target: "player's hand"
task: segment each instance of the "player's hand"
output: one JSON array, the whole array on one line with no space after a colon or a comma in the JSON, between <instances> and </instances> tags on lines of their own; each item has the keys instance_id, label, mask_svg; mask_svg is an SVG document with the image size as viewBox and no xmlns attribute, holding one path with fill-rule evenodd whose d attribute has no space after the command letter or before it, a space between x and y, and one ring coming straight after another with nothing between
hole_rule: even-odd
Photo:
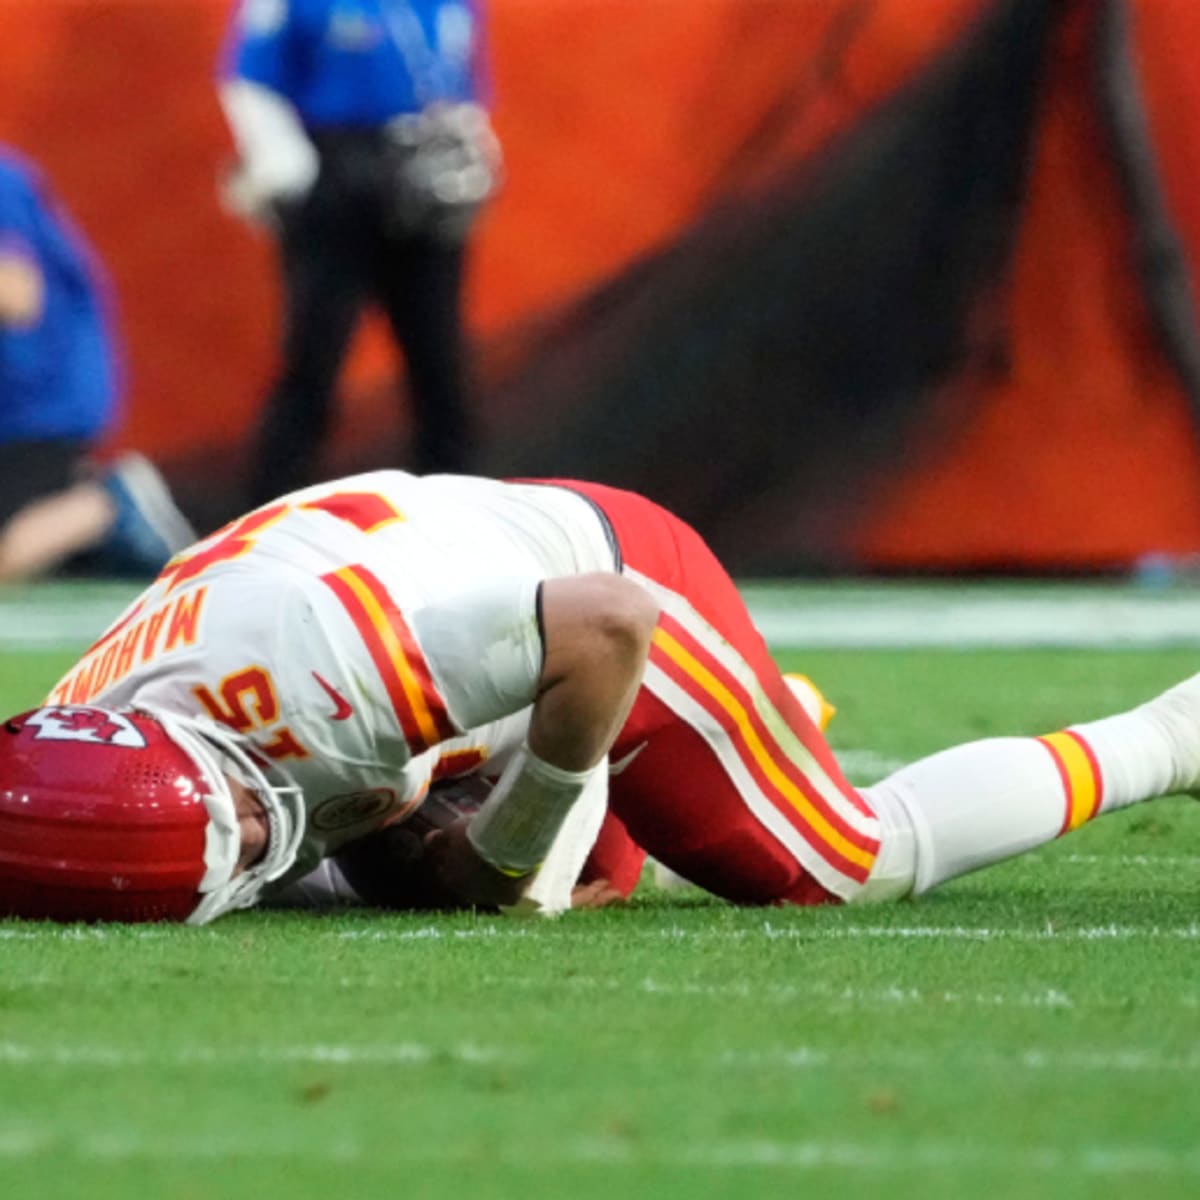
<instances>
[{"instance_id":1,"label":"player's hand","mask_svg":"<svg viewBox=\"0 0 1200 1200\"><path fill-rule=\"evenodd\" d=\"M288 189L257 178L241 163L234 163L225 168L218 177L218 194L223 208L230 214L254 226L258 226L279 234L304 206L312 188Z\"/></svg>"},{"instance_id":2,"label":"player's hand","mask_svg":"<svg viewBox=\"0 0 1200 1200\"><path fill-rule=\"evenodd\" d=\"M600 878L586 884L579 885L572 889L571 904L572 909L595 909L625 902L626 898L624 894L612 886L608 879Z\"/></svg>"},{"instance_id":3,"label":"player's hand","mask_svg":"<svg viewBox=\"0 0 1200 1200\"><path fill-rule=\"evenodd\" d=\"M532 874L514 878L500 872L478 854L467 835L468 818L464 816L446 828L431 830L424 839L425 855L440 886L466 906L498 908L515 904L532 878Z\"/></svg>"}]
</instances>

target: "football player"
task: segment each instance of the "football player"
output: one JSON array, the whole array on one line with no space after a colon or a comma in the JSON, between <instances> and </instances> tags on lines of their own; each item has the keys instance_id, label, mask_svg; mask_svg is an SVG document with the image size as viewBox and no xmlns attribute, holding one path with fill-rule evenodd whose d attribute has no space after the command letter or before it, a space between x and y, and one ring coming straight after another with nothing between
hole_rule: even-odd
<instances>
[{"instance_id":1,"label":"football player","mask_svg":"<svg viewBox=\"0 0 1200 1200\"><path fill-rule=\"evenodd\" d=\"M437 903L560 910L577 878L590 896L629 893L647 854L685 878L733 902L817 904L902 897L1043 843L1107 811L1200 786L1200 683L1190 680L1131 712L1039 737L988 739L941 752L863 790L849 785L812 718L771 660L730 579L695 532L647 499L598 485L561 481L519 482L382 472L303 490L252 512L179 555L61 680L40 709L11 718L0 733L0 913L66 919L174 919L202 923L307 876L323 857L393 842L408 849L375 857L374 873L422 874ZM479 805L413 839L392 838L440 780L479 776L494 783Z\"/></svg>"}]
</instances>

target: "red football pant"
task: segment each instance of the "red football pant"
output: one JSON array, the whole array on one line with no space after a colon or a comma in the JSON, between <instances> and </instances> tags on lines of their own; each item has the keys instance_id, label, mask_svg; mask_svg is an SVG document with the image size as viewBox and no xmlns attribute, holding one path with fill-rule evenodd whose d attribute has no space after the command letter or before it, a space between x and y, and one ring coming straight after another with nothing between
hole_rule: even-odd
<instances>
[{"instance_id":1,"label":"red football pant","mask_svg":"<svg viewBox=\"0 0 1200 1200\"><path fill-rule=\"evenodd\" d=\"M840 894L816 879L810 868L814 862L835 887L844 874L843 895L866 878L877 844L871 811L842 775L826 743L781 676L727 572L695 531L659 506L638 495L595 484L563 482L596 503L612 523L628 574L651 584L656 595L667 600L655 636L647 678L610 753L610 811L581 880L605 878L626 895L636 886L646 853L704 889L737 903L837 903ZM710 657L703 642L718 649L718 658Z\"/></svg>"}]
</instances>

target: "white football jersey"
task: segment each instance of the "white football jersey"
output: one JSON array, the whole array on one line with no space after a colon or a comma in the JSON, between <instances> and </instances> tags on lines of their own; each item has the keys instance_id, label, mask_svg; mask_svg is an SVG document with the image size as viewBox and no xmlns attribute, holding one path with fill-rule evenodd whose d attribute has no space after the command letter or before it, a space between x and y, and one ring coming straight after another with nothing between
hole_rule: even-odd
<instances>
[{"instance_id":1,"label":"white football jersey","mask_svg":"<svg viewBox=\"0 0 1200 1200\"><path fill-rule=\"evenodd\" d=\"M543 663L537 596L541 580L586 572L618 570L618 557L607 524L588 500L562 487L388 471L361 475L303 490L254 511L179 554L53 690L48 703L148 704L181 713L207 715L247 735L264 754L286 768L304 792L309 823L291 880L349 840L404 817L420 804L432 780L477 772L495 775L524 736Z\"/></svg>"}]
</instances>

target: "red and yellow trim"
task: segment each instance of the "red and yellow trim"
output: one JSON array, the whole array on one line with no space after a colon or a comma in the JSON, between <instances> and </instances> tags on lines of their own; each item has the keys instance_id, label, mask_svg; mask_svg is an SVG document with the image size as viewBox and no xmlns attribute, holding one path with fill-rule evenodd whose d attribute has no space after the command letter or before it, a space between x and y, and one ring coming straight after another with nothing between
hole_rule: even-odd
<instances>
[{"instance_id":1,"label":"red and yellow trim","mask_svg":"<svg viewBox=\"0 0 1200 1200\"><path fill-rule=\"evenodd\" d=\"M410 750L415 755L457 734L434 682L427 663L411 630L381 581L364 566L352 565L322 576L322 580L334 593L351 618L379 673Z\"/></svg>"},{"instance_id":2,"label":"red and yellow trim","mask_svg":"<svg viewBox=\"0 0 1200 1200\"><path fill-rule=\"evenodd\" d=\"M476 771L488 759L488 749L483 747L441 752L432 769L432 781L438 781L467 775Z\"/></svg>"},{"instance_id":3,"label":"red and yellow trim","mask_svg":"<svg viewBox=\"0 0 1200 1200\"><path fill-rule=\"evenodd\" d=\"M164 593L169 593L183 583L196 578L213 566L243 557L251 552L264 532L287 516L289 509L287 504L280 502L264 508L256 510L234 521L200 544L199 548L186 550L170 560L159 576L158 583L164 586Z\"/></svg>"},{"instance_id":4,"label":"red and yellow trim","mask_svg":"<svg viewBox=\"0 0 1200 1200\"><path fill-rule=\"evenodd\" d=\"M851 825L805 773L799 762L782 747L771 730L773 723L783 719L776 713L764 715L765 696L755 700L743 684L674 618L664 613L653 636L650 661L710 715L729 737L729 745L760 790L819 855L840 872L861 883L867 878L879 849L878 840ZM848 783L833 778L832 785L840 791L853 792ZM856 793L844 797L856 809L862 804Z\"/></svg>"},{"instance_id":5,"label":"red and yellow trim","mask_svg":"<svg viewBox=\"0 0 1200 1200\"><path fill-rule=\"evenodd\" d=\"M405 521L405 516L382 494L371 492L357 493L336 493L306 502L298 507L307 510L322 511L339 520L350 524L369 535L391 524Z\"/></svg>"},{"instance_id":6,"label":"red and yellow trim","mask_svg":"<svg viewBox=\"0 0 1200 1200\"><path fill-rule=\"evenodd\" d=\"M1048 750L1054 761L1063 785L1066 802L1066 810L1060 834L1064 834L1081 826L1099 813L1103 799L1103 781L1099 765L1091 748L1081 736L1069 729L1037 738Z\"/></svg>"}]
</instances>

